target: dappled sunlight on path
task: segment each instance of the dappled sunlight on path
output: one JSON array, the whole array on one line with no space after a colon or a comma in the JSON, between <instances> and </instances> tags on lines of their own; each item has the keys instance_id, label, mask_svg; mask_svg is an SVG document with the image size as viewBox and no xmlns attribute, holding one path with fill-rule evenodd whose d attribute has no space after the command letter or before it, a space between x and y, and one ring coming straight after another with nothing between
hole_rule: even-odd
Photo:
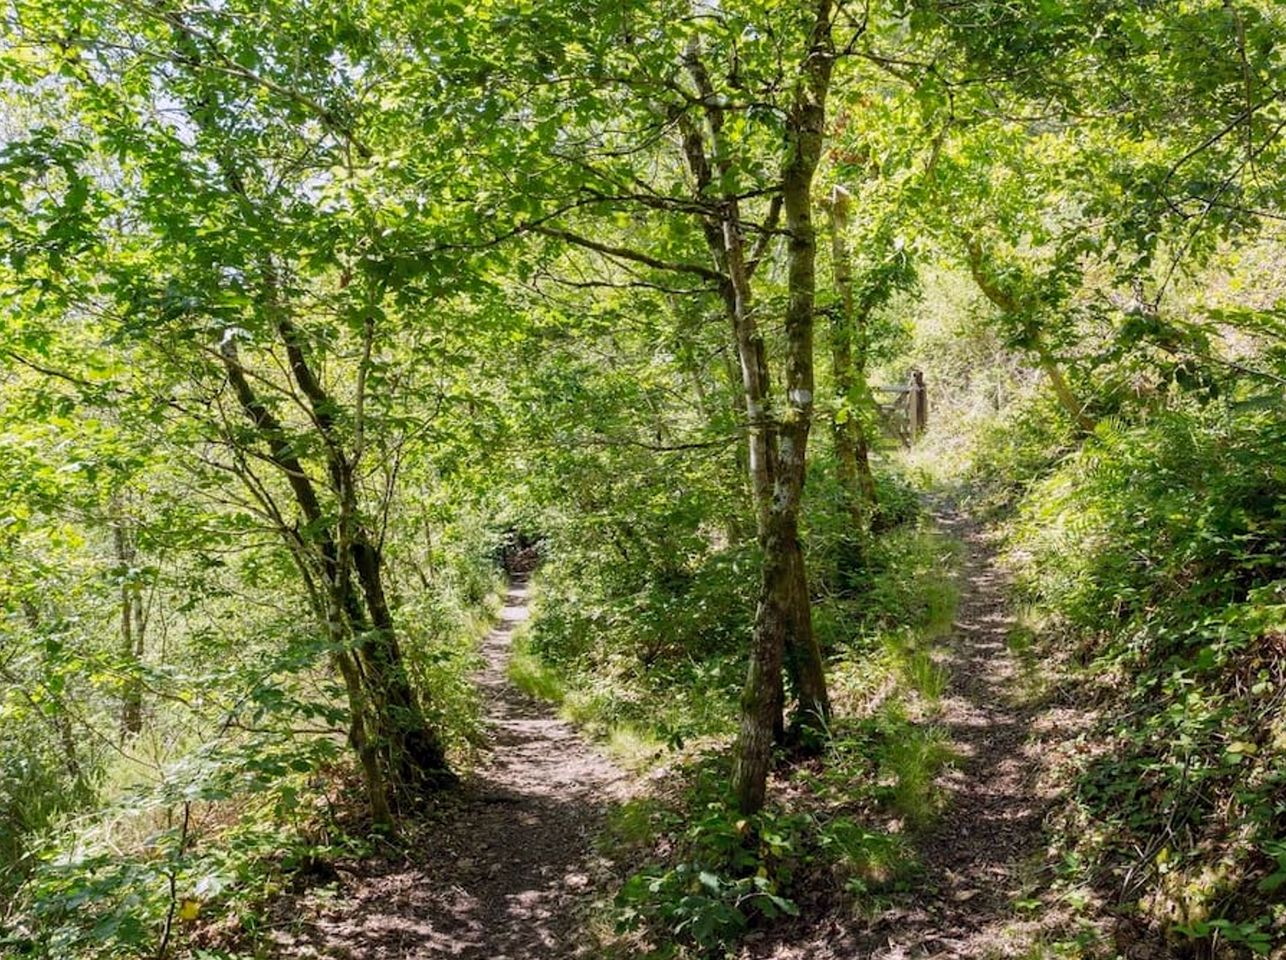
<instances>
[{"instance_id":1,"label":"dappled sunlight on path","mask_svg":"<svg viewBox=\"0 0 1286 960\"><path fill-rule=\"evenodd\" d=\"M486 666L476 678L485 706L489 730L489 756L460 788L440 796L421 840L403 862L367 865L364 874L347 876L332 895L305 897L293 928L279 939L281 956L383 960L449 957L507 960L587 956L591 944L583 929L584 902L607 867L593 852L592 839L608 803L624 794L627 778L544 705L525 696L508 682L505 671L514 630L528 615L529 588L524 581L513 582L498 623L481 646Z\"/></svg>"},{"instance_id":2,"label":"dappled sunlight on path","mask_svg":"<svg viewBox=\"0 0 1286 960\"><path fill-rule=\"evenodd\" d=\"M1056 798L1043 781L1056 744L1070 740L1088 726L1090 716L1070 705L1031 695L1028 670L1009 646L1015 623L1008 597L1008 582L983 531L961 513L945 509L934 516L940 526L963 544L959 603L951 633L935 656L951 677L940 703L921 720L945 732L958 758L938 779L948 798L942 818L913 839L923 870L910 892L892 895L875 916L825 917L803 942L766 944L749 956L779 960L917 960L1019 956L1054 916L1024 916L1017 905L1038 885L1045 885L1043 822Z\"/></svg>"}]
</instances>

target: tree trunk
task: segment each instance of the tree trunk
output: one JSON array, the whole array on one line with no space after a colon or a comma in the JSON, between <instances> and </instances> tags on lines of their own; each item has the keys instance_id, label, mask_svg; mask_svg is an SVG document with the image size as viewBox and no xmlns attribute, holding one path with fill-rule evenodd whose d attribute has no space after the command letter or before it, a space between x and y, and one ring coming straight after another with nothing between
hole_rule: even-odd
<instances>
[{"instance_id":1,"label":"tree trunk","mask_svg":"<svg viewBox=\"0 0 1286 960\"><path fill-rule=\"evenodd\" d=\"M782 546L788 572L792 625L785 638L784 664L796 705L787 739L811 751L820 744L819 735L823 733L830 720L830 706L824 664L811 622L811 602L802 547L796 531ZM797 517L792 519L792 525L797 527Z\"/></svg>"},{"instance_id":2,"label":"tree trunk","mask_svg":"<svg viewBox=\"0 0 1286 960\"><path fill-rule=\"evenodd\" d=\"M835 417L832 424L838 478L853 530L842 542L838 573L842 585L850 587L865 565L866 548L877 500L875 484L869 461L868 443L862 421L862 412L868 401L868 390L865 379L867 332L865 328L866 317L857 315L853 287L852 262L847 236L851 196L838 184L833 190L828 207L832 246L832 266L840 303L830 326L833 386L842 414Z\"/></svg>"},{"instance_id":3,"label":"tree trunk","mask_svg":"<svg viewBox=\"0 0 1286 960\"><path fill-rule=\"evenodd\" d=\"M787 120L787 154L782 173L782 193L788 237L788 299L785 317L785 376L788 414L777 426L771 500L760 503L763 570L748 673L741 701L741 722L734 755L733 786L740 811L751 815L763 806L776 717L781 711L778 679L784 653L799 705L793 722L797 729L824 729L830 710L821 657L813 632L805 566L798 538L798 519L806 470L806 452L813 407L813 338L816 243L811 214L811 188L821 150L827 93L834 55L831 39L830 0L817 0L810 39Z\"/></svg>"},{"instance_id":4,"label":"tree trunk","mask_svg":"<svg viewBox=\"0 0 1286 960\"><path fill-rule=\"evenodd\" d=\"M829 720L830 708L821 656L813 632L805 566L797 535L799 513L806 473L806 450L811 426L814 396L813 339L816 281L816 234L812 219L812 184L821 153L825 121L825 103L834 56L831 46L830 0L819 0L807 55L787 127L787 159L783 169L782 192L788 240L785 379L789 413L786 422L781 426L773 503L774 521L784 535L769 540L784 552L787 571L792 580L793 628L788 636L787 665L798 699L795 727L823 729Z\"/></svg>"},{"instance_id":5,"label":"tree trunk","mask_svg":"<svg viewBox=\"0 0 1286 960\"><path fill-rule=\"evenodd\" d=\"M308 534L283 525L280 531L290 548L307 554L302 570L314 566L327 596L321 627L336 644L335 661L344 679L350 706L350 740L361 762L374 819L389 822L395 792L449 777L441 744L429 726L408 677L384 593L377 554L360 528L355 472L363 453L365 365L370 357L373 320L367 319L363 364L357 379L351 439L338 426L343 406L328 395L306 338L294 324L271 251L259 255L258 307L285 346L289 379L284 391L295 396L295 387L308 406L310 439L318 440L325 457L324 475L339 516L325 509L312 473L300 462L294 438L255 391L239 359L236 337L226 336L219 351L228 382L244 414L254 426L267 459L288 483ZM168 20L176 28L176 62L188 68L198 93L187 104L187 116L193 127L218 145L226 139L212 119L213 90L203 90L201 38L176 14ZM223 147L211 157L230 196L237 200L247 227L259 231L267 217L246 182L256 169ZM226 438L235 449L240 441L233 434Z\"/></svg>"},{"instance_id":6,"label":"tree trunk","mask_svg":"<svg viewBox=\"0 0 1286 960\"><path fill-rule=\"evenodd\" d=\"M307 527L314 531L312 539L295 543L314 557L328 597L323 626L337 645L335 660L344 680L350 708L349 738L361 764L373 819L388 824L397 795L451 779L442 744L428 724L410 681L383 588L378 553L359 526L342 542L326 516L313 480L295 454L283 425L256 396L241 365L233 340L222 346L225 371L243 410L255 425L268 452L268 460L285 475ZM352 497L349 464L332 460L328 473L339 498ZM303 388L321 409L331 408L329 399L316 394L320 386L303 364L302 355L292 354L292 361L307 387ZM355 512L350 503L348 517Z\"/></svg>"},{"instance_id":7,"label":"tree trunk","mask_svg":"<svg viewBox=\"0 0 1286 960\"><path fill-rule=\"evenodd\" d=\"M137 551L130 531L123 504L117 497L113 502L113 541L115 558L120 571L120 613L119 626L124 674L120 722L122 743L136 736L142 729L142 682L137 673L144 650L144 623L141 598L132 576Z\"/></svg>"},{"instance_id":8,"label":"tree trunk","mask_svg":"<svg viewBox=\"0 0 1286 960\"><path fill-rule=\"evenodd\" d=\"M391 797L393 792L387 779L385 766L381 759L378 747L379 735L370 729L374 716L365 692L362 673L356 652L342 647L343 637L339 638L340 646L333 655L333 660L343 679L349 704L350 720L348 738L360 764L372 819L375 823L386 826L392 824ZM331 613L336 624L342 621L342 615L338 612L339 602L332 600L333 606Z\"/></svg>"},{"instance_id":9,"label":"tree trunk","mask_svg":"<svg viewBox=\"0 0 1286 960\"><path fill-rule=\"evenodd\" d=\"M795 719L800 727L824 727L830 711L821 658L813 633L805 564L798 538L798 520L813 402L812 332L815 291L815 237L811 219L811 187L822 145L825 99L835 55L831 35L831 0L815 0L809 43L797 77L787 127L781 197L772 201L763 238L750 256L746 254L739 197L725 192L700 222L708 248L723 280L721 291L737 355L746 428L746 467L763 560L747 677L741 700L740 732L734 750L733 784L741 810L752 814L762 805L773 742L782 734L783 664L787 667L799 704ZM726 109L701 58L700 39L692 38L682 61L698 93L699 121L678 109L675 116L698 201L704 203L717 195L716 182L730 179L736 151L722 141ZM774 411L767 352L752 309L751 280L783 206L789 235L785 378L788 411Z\"/></svg>"},{"instance_id":10,"label":"tree trunk","mask_svg":"<svg viewBox=\"0 0 1286 960\"><path fill-rule=\"evenodd\" d=\"M1038 366L1045 373L1060 404L1081 433L1089 434L1095 429L1095 422L1085 411L1085 407L1076 397L1054 358L1042 341L1039 330L1028 321L1028 348L1035 354ZM1004 313L1019 317L1030 312L1028 304L1010 290L1004 289L984 268L982 245L974 235L966 233L963 237L970 271L975 283L987 299Z\"/></svg>"},{"instance_id":11,"label":"tree trunk","mask_svg":"<svg viewBox=\"0 0 1286 960\"><path fill-rule=\"evenodd\" d=\"M364 654L374 665L372 682L378 684L380 700L384 709L379 712L377 737L387 748L390 771L403 786L440 785L455 781L448 767L445 748L436 732L427 722L411 683L383 588L381 559L378 551L361 532L353 546L354 562L370 616L372 628L362 645Z\"/></svg>"},{"instance_id":12,"label":"tree trunk","mask_svg":"<svg viewBox=\"0 0 1286 960\"><path fill-rule=\"evenodd\" d=\"M798 601L794 591L798 581L790 567L790 549L782 540L796 540L793 531L778 529L765 536L759 600L754 627L747 678L740 699L740 724L733 760L732 785L740 811L746 814L757 812L763 805L776 728L782 713L782 660L785 638L797 624L791 610Z\"/></svg>"},{"instance_id":13,"label":"tree trunk","mask_svg":"<svg viewBox=\"0 0 1286 960\"><path fill-rule=\"evenodd\" d=\"M1081 433L1090 434L1095 428L1095 422L1086 414L1083 406L1077 399L1054 358L1044 346L1038 342L1034 346L1039 366L1046 375L1060 404Z\"/></svg>"}]
</instances>

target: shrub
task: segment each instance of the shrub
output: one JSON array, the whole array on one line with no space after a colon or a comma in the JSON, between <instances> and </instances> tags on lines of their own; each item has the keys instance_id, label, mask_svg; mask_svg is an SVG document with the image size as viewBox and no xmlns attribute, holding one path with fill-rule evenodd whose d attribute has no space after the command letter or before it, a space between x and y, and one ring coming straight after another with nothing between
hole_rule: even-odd
<instances>
[{"instance_id":1,"label":"shrub","mask_svg":"<svg viewBox=\"0 0 1286 960\"><path fill-rule=\"evenodd\" d=\"M1095 672L1113 682L1104 692L1115 702L1099 734L1111 749L1081 768L1065 837L1104 883L1125 883L1125 895L1182 936L1257 944L1262 919L1273 917L1278 860L1271 854L1286 829L1286 720L1281 693L1286 687L1286 479L1286 424L1276 415L1192 404L1166 410L1133 424L1104 422L1085 446L1032 488L1021 505L1010 549L1025 560L1023 584L1030 597L1080 640Z\"/></svg>"},{"instance_id":2,"label":"shrub","mask_svg":"<svg viewBox=\"0 0 1286 960\"><path fill-rule=\"evenodd\" d=\"M859 892L900 870L906 857L899 838L864 828L848 816L816 810L791 810L771 804L750 818L738 814L727 791L725 761L705 759L689 772L695 777L678 806L653 808L649 832L667 854L637 871L626 880L614 900L619 931L647 930L660 945L649 956L673 956L680 943L699 955L723 955L747 929L799 912L795 898L821 870L840 865L851 879L850 892ZM629 819L634 835L640 834L637 810Z\"/></svg>"}]
</instances>

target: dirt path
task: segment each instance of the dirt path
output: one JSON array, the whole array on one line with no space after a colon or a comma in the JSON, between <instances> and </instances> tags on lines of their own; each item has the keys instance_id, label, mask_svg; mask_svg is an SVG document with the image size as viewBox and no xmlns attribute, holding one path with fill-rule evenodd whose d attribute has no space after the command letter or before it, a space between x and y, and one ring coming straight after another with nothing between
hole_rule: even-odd
<instances>
[{"instance_id":1,"label":"dirt path","mask_svg":"<svg viewBox=\"0 0 1286 960\"><path fill-rule=\"evenodd\" d=\"M505 671L513 630L528 615L528 587L517 581L510 588L498 623L481 646L486 668L477 676L490 729L491 756L459 789L443 796L411 859L394 863L363 863L361 876L341 874L338 892L325 900L310 895L301 905L305 911L279 955L293 957L331 957L352 960L413 960L446 957L516 960L586 956L590 941L580 928L584 903L607 867L593 852L591 842L607 802L625 792L625 776L551 713L547 705L530 700L507 681Z\"/></svg>"},{"instance_id":2,"label":"dirt path","mask_svg":"<svg viewBox=\"0 0 1286 960\"><path fill-rule=\"evenodd\" d=\"M1030 673L1040 668L1019 661L1008 645L1015 623L1007 595L1008 582L981 527L957 511L943 507L934 512L940 528L963 544L959 602L952 632L938 653L951 678L939 708L923 719L948 733L960 757L940 782L950 797L941 820L914 840L923 870L909 893L898 895L875 917L832 917L822 922L805 943L777 947L771 957L816 960L910 960L914 958L997 958L1023 955L1026 947L1060 922L1057 909L1031 900L1049 881L1043 865L1043 821L1055 797L1044 777L1060 752L1089 722L1086 714L1058 701L1054 690L1033 698ZM1014 902L1027 899L1031 910L1024 914Z\"/></svg>"},{"instance_id":3,"label":"dirt path","mask_svg":"<svg viewBox=\"0 0 1286 960\"><path fill-rule=\"evenodd\" d=\"M1081 718L1064 706L1027 699L1028 689L1008 642L1016 624L1008 600L1008 581L981 529L957 512L943 512L936 516L941 527L964 544L960 599L952 632L941 654L951 679L935 720L948 732L961 757L943 783L951 797L943 817L917 844L925 872L923 890L882 917L863 940L872 958L1003 956L1036 933L1036 924L1014 908L1039 870L1044 844L1042 826L1051 798L1040 786L1052 739L1065 738L1080 726Z\"/></svg>"},{"instance_id":4,"label":"dirt path","mask_svg":"<svg viewBox=\"0 0 1286 960\"><path fill-rule=\"evenodd\" d=\"M608 866L592 852L591 841L607 804L625 795L626 778L563 722L508 684L505 672L513 630L527 616L527 586L518 582L510 589L499 623L481 647L486 666L478 678L491 730L491 756L460 789L442 797L432 824L407 861L362 864L360 874L342 874L334 895L305 895L279 955L377 960L452 957L518 960L593 956L592 942L582 930L585 902L608 877ZM1048 904L1023 914L1015 901L1031 898L1049 883L1043 872L1043 820L1053 798L1043 779L1051 763L1087 724L1088 717L1049 694L1033 698L1030 670L1008 647L1014 624L1003 573L981 529L958 512L943 508L936 515L940 527L963 544L961 591L954 629L939 653L951 679L938 708L922 720L946 731L961 757L940 782L950 796L945 813L936 826L914 838L924 873L873 916L832 916L790 932L793 942L765 941L746 955L781 960L910 960L1017 957L1059 917Z\"/></svg>"}]
</instances>

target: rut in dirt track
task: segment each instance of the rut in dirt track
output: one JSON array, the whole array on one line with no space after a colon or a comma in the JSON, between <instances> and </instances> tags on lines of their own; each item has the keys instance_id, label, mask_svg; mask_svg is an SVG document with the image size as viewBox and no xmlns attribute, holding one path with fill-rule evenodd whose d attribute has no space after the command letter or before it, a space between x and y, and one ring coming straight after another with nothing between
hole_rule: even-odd
<instances>
[{"instance_id":1,"label":"rut in dirt track","mask_svg":"<svg viewBox=\"0 0 1286 960\"><path fill-rule=\"evenodd\" d=\"M341 957L350 960L410 960L441 957L517 960L584 956L589 944L580 927L586 899L598 884L607 866L593 853L592 840L608 803L624 795L627 778L544 705L528 698L509 683L505 674L514 629L526 618L529 594L525 581L513 581L498 623L481 646L486 667L477 677L489 727L490 757L460 788L440 797L429 829L406 862L363 865L362 875L347 877L334 899L317 904L279 955L293 957Z\"/></svg>"}]
</instances>

